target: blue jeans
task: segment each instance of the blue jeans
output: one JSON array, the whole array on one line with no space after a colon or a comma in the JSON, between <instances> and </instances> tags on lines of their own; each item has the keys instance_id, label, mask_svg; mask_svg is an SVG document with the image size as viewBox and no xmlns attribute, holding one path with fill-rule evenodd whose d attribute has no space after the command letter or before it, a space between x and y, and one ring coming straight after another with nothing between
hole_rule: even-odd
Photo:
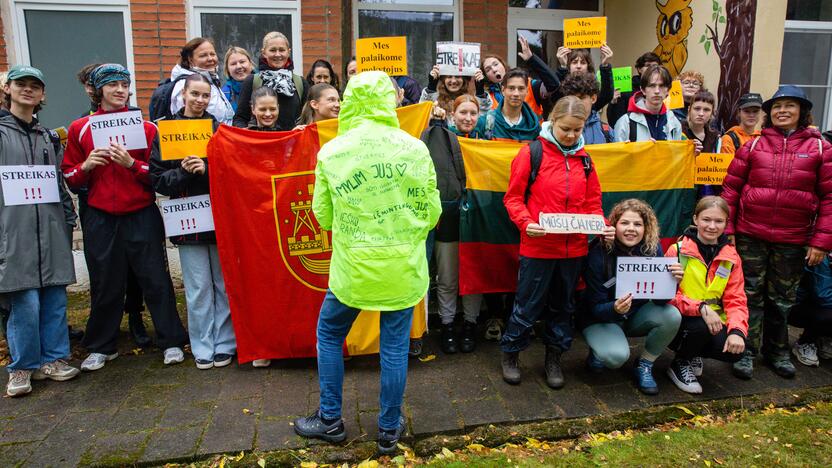
<instances>
[{"instance_id":1,"label":"blue jeans","mask_svg":"<svg viewBox=\"0 0 832 468\"><path fill-rule=\"evenodd\" d=\"M344 341L360 311L341 303L331 291L328 289L320 311L317 329L317 355L320 390L320 413L324 419L337 419L341 417L344 370L343 355ZM409 337L413 314L413 306L399 311L381 312L380 317L380 360L381 364L380 409L378 420L378 428L386 430L398 429L407 374Z\"/></svg>"},{"instance_id":2,"label":"blue jeans","mask_svg":"<svg viewBox=\"0 0 832 468\"><path fill-rule=\"evenodd\" d=\"M228 300L216 244L209 245L182 245L178 247L182 269L188 315L188 328L192 352L196 359L212 360L216 354L236 354L236 342Z\"/></svg>"},{"instance_id":3,"label":"blue jeans","mask_svg":"<svg viewBox=\"0 0 832 468\"><path fill-rule=\"evenodd\" d=\"M9 293L10 303L10 316L8 321L7 336L12 362L7 366L7 370L34 370L46 363L68 358L70 351L66 313L67 298L65 286L53 286L36 289L31 289Z\"/></svg>"}]
</instances>

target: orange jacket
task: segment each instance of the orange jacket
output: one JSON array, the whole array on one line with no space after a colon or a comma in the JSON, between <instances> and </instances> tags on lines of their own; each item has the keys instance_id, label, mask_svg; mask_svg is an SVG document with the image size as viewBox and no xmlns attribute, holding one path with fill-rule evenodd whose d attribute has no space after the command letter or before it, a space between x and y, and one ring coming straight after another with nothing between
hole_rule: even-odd
<instances>
[{"instance_id":1,"label":"orange jacket","mask_svg":"<svg viewBox=\"0 0 832 468\"><path fill-rule=\"evenodd\" d=\"M720 153L729 153L733 154L748 142L755 137L760 136L760 130L756 130L753 134L749 135L743 130L741 126L738 125L730 128L721 138L721 146ZM735 147L733 140L729 134L729 132L733 132L737 136L740 143L740 147Z\"/></svg>"}]
</instances>

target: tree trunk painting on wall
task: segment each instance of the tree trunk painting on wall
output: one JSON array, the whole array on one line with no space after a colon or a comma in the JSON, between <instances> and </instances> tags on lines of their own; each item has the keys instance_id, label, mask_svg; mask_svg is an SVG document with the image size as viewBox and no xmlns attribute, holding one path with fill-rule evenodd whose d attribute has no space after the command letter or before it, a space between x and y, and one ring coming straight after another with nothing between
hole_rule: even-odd
<instances>
[{"instance_id":1,"label":"tree trunk painting on wall","mask_svg":"<svg viewBox=\"0 0 832 468\"><path fill-rule=\"evenodd\" d=\"M712 25L708 25L699 42L703 44L706 54L713 48L720 61L720 79L718 89L718 105L716 116L726 129L736 124L736 103L742 95L749 92L750 86L754 35L756 18L757 0L725 0L725 10L720 6L718 1L713 0ZM719 35L720 24L725 26L721 41Z\"/></svg>"}]
</instances>

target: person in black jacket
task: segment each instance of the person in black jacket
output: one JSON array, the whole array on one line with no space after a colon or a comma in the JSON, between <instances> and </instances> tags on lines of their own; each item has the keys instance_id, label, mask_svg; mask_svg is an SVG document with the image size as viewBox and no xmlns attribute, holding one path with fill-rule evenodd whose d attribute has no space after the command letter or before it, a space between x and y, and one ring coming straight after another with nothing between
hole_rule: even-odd
<instances>
[{"instance_id":1,"label":"person in black jacket","mask_svg":"<svg viewBox=\"0 0 832 468\"><path fill-rule=\"evenodd\" d=\"M171 237L171 241L178 246L185 288L188 316L188 326L192 353L195 358L197 368L202 369L225 366L230 364L236 351L236 341L216 243L215 233L211 231ZM153 146L150 164L152 185L155 191L173 198L192 197L209 194L208 165L206 160L193 155L180 160L162 160L159 137L157 133ZM211 82L200 74L193 74L186 77L182 95L185 105L174 116L174 120L211 119L214 132L219 125L215 118L206 111L211 95Z\"/></svg>"},{"instance_id":2,"label":"person in black jacket","mask_svg":"<svg viewBox=\"0 0 832 468\"><path fill-rule=\"evenodd\" d=\"M617 120L628 112L628 107L630 99L634 93L640 89L640 76L645 70L654 65L661 65L662 63L660 58L652 52L646 52L639 57L635 63L635 67L636 73L632 74L632 91L628 92L614 92L612 100L607 108L607 121L610 126L614 128Z\"/></svg>"},{"instance_id":3,"label":"person in black jacket","mask_svg":"<svg viewBox=\"0 0 832 468\"><path fill-rule=\"evenodd\" d=\"M589 251L584 279L587 287L584 296L584 312L579 320L590 351L586 366L593 371L600 371L606 368L619 368L629 360L630 348L627 338L646 336L644 348L634 367L634 379L639 389L645 394L654 395L658 393L658 387L652 375L653 364L675 337L681 322L681 313L666 300L633 299L632 294L615 298L615 285L617 258L625 256L642 256L659 257L663 256L659 238L659 228L657 219L651 207L641 200L629 199L616 203L609 216L609 221L616 229L614 241L606 241L596 238ZM682 266L677 264L670 268L677 280L682 278Z\"/></svg>"},{"instance_id":4,"label":"person in black jacket","mask_svg":"<svg viewBox=\"0 0 832 468\"><path fill-rule=\"evenodd\" d=\"M591 73L594 77L596 70L589 49L572 49L564 47L559 47L556 54L560 64L557 70L558 79L562 82L571 74L580 73ZM600 48L602 60L599 69L601 85L596 101L592 105L592 111L599 111L612 101L614 94L614 85L612 67L609 61L613 55L612 49L606 44ZM557 93L552 99L554 103L565 94Z\"/></svg>"}]
</instances>

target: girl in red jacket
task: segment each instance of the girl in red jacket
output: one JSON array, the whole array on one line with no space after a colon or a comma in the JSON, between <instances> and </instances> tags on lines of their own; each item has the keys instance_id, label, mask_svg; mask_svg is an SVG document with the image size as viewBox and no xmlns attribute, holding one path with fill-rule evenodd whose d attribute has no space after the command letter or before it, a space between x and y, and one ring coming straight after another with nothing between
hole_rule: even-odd
<instances>
[{"instance_id":1,"label":"girl in red jacket","mask_svg":"<svg viewBox=\"0 0 832 468\"><path fill-rule=\"evenodd\" d=\"M542 160L533 184L529 186L531 163L529 146L524 146L512 162L509 186L504 197L504 203L510 217L520 230L520 262L517 292L511 316L501 342L503 379L510 384L520 383L519 352L529 346L531 326L545 313L546 327L543 339L546 346L545 369L548 386L559 389L564 383L560 362L561 354L570 348L573 334L571 322L575 307L574 292L588 251L587 236L583 234L547 234L537 221L541 212L548 213L602 214L601 189L597 174L584 148L583 127L589 111L577 97L567 96L558 101L551 112L549 121L544 123L538 139L542 145ZM606 233L609 238L614 237L614 228L607 227Z\"/></svg>"},{"instance_id":2,"label":"girl in red jacket","mask_svg":"<svg viewBox=\"0 0 832 468\"><path fill-rule=\"evenodd\" d=\"M669 247L666 257L678 256L680 263L685 270L675 297L671 302L682 314L682 322L676 336L669 347L677 353L666 373L681 391L691 393L702 393L702 388L696 379L702 372L702 357L731 362L737 362L745 348L745 340L748 330L748 316L742 264L736 250L724 234L729 210L724 200L715 196L705 196L696 204L694 218L694 225L685 232L681 241Z\"/></svg>"}]
</instances>

